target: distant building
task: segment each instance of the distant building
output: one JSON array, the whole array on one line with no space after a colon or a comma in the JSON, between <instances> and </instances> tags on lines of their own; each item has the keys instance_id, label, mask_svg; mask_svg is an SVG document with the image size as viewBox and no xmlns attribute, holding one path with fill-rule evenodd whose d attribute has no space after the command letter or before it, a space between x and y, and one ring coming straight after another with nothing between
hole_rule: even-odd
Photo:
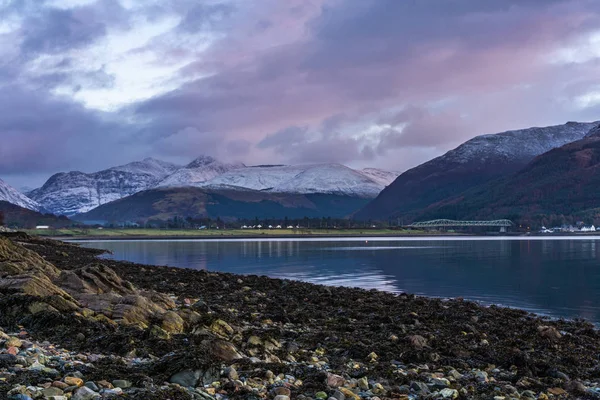
<instances>
[{"instance_id":1,"label":"distant building","mask_svg":"<svg viewBox=\"0 0 600 400\"><path fill-rule=\"evenodd\" d=\"M35 229L45 230L50 229L50 226L44 225L39 225L35 227L37 228Z\"/></svg>"}]
</instances>

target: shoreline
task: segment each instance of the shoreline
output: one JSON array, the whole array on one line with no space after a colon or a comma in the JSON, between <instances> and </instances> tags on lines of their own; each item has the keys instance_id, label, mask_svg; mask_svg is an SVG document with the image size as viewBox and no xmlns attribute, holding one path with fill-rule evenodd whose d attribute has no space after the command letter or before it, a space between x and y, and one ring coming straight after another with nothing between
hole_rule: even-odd
<instances>
[{"instance_id":1,"label":"shoreline","mask_svg":"<svg viewBox=\"0 0 600 400\"><path fill-rule=\"evenodd\" d=\"M119 392L133 399L309 399L460 398L600 398L599 358L600 354L600 333L590 322L555 320L515 309L481 305L460 299L440 299L343 287L332 287L266 277L143 265L98 258L103 251L14 233L10 242L0 237L0 326L10 335L0 334L0 379L0 396L44 388L45 381L67 394L91 391L108 399ZM13 337L31 344L16 348L5 345ZM73 375L82 381L80 386L64 387ZM64 352L44 344L44 340L69 350ZM43 286L33 284L40 279L48 279ZM52 358L38 356L55 352ZM84 363L72 363L78 356Z\"/></svg>"}]
</instances>

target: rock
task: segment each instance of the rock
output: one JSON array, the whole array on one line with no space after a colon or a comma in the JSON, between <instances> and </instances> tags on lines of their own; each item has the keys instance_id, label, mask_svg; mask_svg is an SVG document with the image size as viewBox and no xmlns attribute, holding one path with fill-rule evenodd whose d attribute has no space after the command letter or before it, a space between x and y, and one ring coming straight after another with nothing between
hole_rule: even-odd
<instances>
[{"instance_id":1,"label":"rock","mask_svg":"<svg viewBox=\"0 0 600 400\"><path fill-rule=\"evenodd\" d=\"M235 368L231 367L229 367L224 370L224 375L228 378L232 380L236 380L239 379L239 376Z\"/></svg>"},{"instance_id":2,"label":"rock","mask_svg":"<svg viewBox=\"0 0 600 400\"><path fill-rule=\"evenodd\" d=\"M234 330L233 329L229 324L222 320L218 319L213 322L210 327L210 331L211 331L222 338L226 339L230 337L230 336L234 334Z\"/></svg>"},{"instance_id":3,"label":"rock","mask_svg":"<svg viewBox=\"0 0 600 400\"><path fill-rule=\"evenodd\" d=\"M209 345L212 355L217 358L223 361L231 361L244 358L238 351L232 343L222 340L213 340Z\"/></svg>"},{"instance_id":4,"label":"rock","mask_svg":"<svg viewBox=\"0 0 600 400\"><path fill-rule=\"evenodd\" d=\"M56 387L62 390L63 390L70 386L67 383L59 381L55 381L50 384L54 387Z\"/></svg>"},{"instance_id":5,"label":"rock","mask_svg":"<svg viewBox=\"0 0 600 400\"><path fill-rule=\"evenodd\" d=\"M83 380L80 378L68 376L63 379L63 380L66 384L70 386L74 386L81 387L83 384Z\"/></svg>"},{"instance_id":6,"label":"rock","mask_svg":"<svg viewBox=\"0 0 600 400\"><path fill-rule=\"evenodd\" d=\"M6 348L12 347L19 348L22 346L22 341L16 337L10 337L6 340L5 345Z\"/></svg>"},{"instance_id":7,"label":"rock","mask_svg":"<svg viewBox=\"0 0 600 400\"><path fill-rule=\"evenodd\" d=\"M458 370L453 369L448 372L448 376L450 376L457 380L462 378L464 376L457 371Z\"/></svg>"},{"instance_id":8,"label":"rock","mask_svg":"<svg viewBox=\"0 0 600 400\"><path fill-rule=\"evenodd\" d=\"M383 395L387 392L381 383L376 383L373 388L372 391L374 394Z\"/></svg>"},{"instance_id":9,"label":"rock","mask_svg":"<svg viewBox=\"0 0 600 400\"><path fill-rule=\"evenodd\" d=\"M344 378L338 375L329 373L328 375L327 373L327 385L330 387L337 388L343 386L346 382Z\"/></svg>"},{"instance_id":10,"label":"rock","mask_svg":"<svg viewBox=\"0 0 600 400\"><path fill-rule=\"evenodd\" d=\"M177 373L172 376L169 380L169 382L177 384L183 387L195 387L198 381L202 375L202 371L200 370L190 371L192 370L186 370Z\"/></svg>"},{"instance_id":11,"label":"rock","mask_svg":"<svg viewBox=\"0 0 600 400\"><path fill-rule=\"evenodd\" d=\"M169 311L162 316L162 320L161 327L164 331L171 333L178 334L183 333L184 329L184 320L176 313L172 311Z\"/></svg>"},{"instance_id":12,"label":"rock","mask_svg":"<svg viewBox=\"0 0 600 400\"><path fill-rule=\"evenodd\" d=\"M434 389L441 389L448 388L451 384L449 380L444 378L432 378L431 381L432 385Z\"/></svg>"},{"instance_id":13,"label":"rock","mask_svg":"<svg viewBox=\"0 0 600 400\"><path fill-rule=\"evenodd\" d=\"M8 400L33 400L31 397L24 394L17 394L9 397Z\"/></svg>"},{"instance_id":14,"label":"rock","mask_svg":"<svg viewBox=\"0 0 600 400\"><path fill-rule=\"evenodd\" d=\"M100 394L84 386L77 389L71 399L74 400L90 400L100 398Z\"/></svg>"},{"instance_id":15,"label":"rock","mask_svg":"<svg viewBox=\"0 0 600 400\"><path fill-rule=\"evenodd\" d=\"M475 374L475 378L480 382L488 382L489 380L488 375L486 372L482 371L477 371Z\"/></svg>"},{"instance_id":16,"label":"rock","mask_svg":"<svg viewBox=\"0 0 600 400\"><path fill-rule=\"evenodd\" d=\"M45 398L47 398L55 396L62 396L64 391L56 387L50 387L42 390L42 393Z\"/></svg>"},{"instance_id":17,"label":"rock","mask_svg":"<svg viewBox=\"0 0 600 400\"><path fill-rule=\"evenodd\" d=\"M349 398L355 400L361 400L360 396L359 396L347 388L342 387L338 389L341 393L343 393L346 398Z\"/></svg>"},{"instance_id":18,"label":"rock","mask_svg":"<svg viewBox=\"0 0 600 400\"><path fill-rule=\"evenodd\" d=\"M423 337L419 335L413 335L408 337L408 339L410 343L414 348L419 350L425 348L427 345L427 340Z\"/></svg>"},{"instance_id":19,"label":"rock","mask_svg":"<svg viewBox=\"0 0 600 400\"><path fill-rule=\"evenodd\" d=\"M115 388L119 388L124 389L129 388L133 385L132 384L130 381L126 380L114 380L113 379L112 384Z\"/></svg>"},{"instance_id":20,"label":"rock","mask_svg":"<svg viewBox=\"0 0 600 400\"><path fill-rule=\"evenodd\" d=\"M538 330L539 335L547 339L552 341L556 341L560 339L562 336L558 330L554 327L550 326L538 326L537 330Z\"/></svg>"},{"instance_id":21,"label":"rock","mask_svg":"<svg viewBox=\"0 0 600 400\"><path fill-rule=\"evenodd\" d=\"M367 377L363 377L359 379L357 383L359 388L363 390L369 390L369 385Z\"/></svg>"},{"instance_id":22,"label":"rock","mask_svg":"<svg viewBox=\"0 0 600 400\"><path fill-rule=\"evenodd\" d=\"M90 381L89 382L85 382L84 386L85 386L94 391L98 392L100 390L99 388L94 382Z\"/></svg>"},{"instance_id":23,"label":"rock","mask_svg":"<svg viewBox=\"0 0 600 400\"><path fill-rule=\"evenodd\" d=\"M587 389L585 385L579 381L569 381L565 386L566 389L571 392L576 394L581 395L585 394L587 391Z\"/></svg>"},{"instance_id":24,"label":"rock","mask_svg":"<svg viewBox=\"0 0 600 400\"><path fill-rule=\"evenodd\" d=\"M248 339L247 343L252 346L259 346L263 344L262 340L257 336L250 336Z\"/></svg>"},{"instance_id":25,"label":"rock","mask_svg":"<svg viewBox=\"0 0 600 400\"><path fill-rule=\"evenodd\" d=\"M548 389L548 393L549 393L556 396L560 396L568 393L563 389L558 387L554 387L556 388L552 388Z\"/></svg>"},{"instance_id":26,"label":"rock","mask_svg":"<svg viewBox=\"0 0 600 400\"><path fill-rule=\"evenodd\" d=\"M459 396L459 392L456 390L447 388L440 391L440 395L444 398L451 399L455 399Z\"/></svg>"},{"instance_id":27,"label":"rock","mask_svg":"<svg viewBox=\"0 0 600 400\"><path fill-rule=\"evenodd\" d=\"M17 357L13 354L0 354L0 368L5 368L14 365L17 361Z\"/></svg>"},{"instance_id":28,"label":"rock","mask_svg":"<svg viewBox=\"0 0 600 400\"><path fill-rule=\"evenodd\" d=\"M279 395L275 396L274 400L290 400L290 397L283 395Z\"/></svg>"},{"instance_id":29,"label":"rock","mask_svg":"<svg viewBox=\"0 0 600 400\"><path fill-rule=\"evenodd\" d=\"M345 400L345 396L341 391L337 390L336 390L331 398L327 399L330 400Z\"/></svg>"},{"instance_id":30,"label":"rock","mask_svg":"<svg viewBox=\"0 0 600 400\"><path fill-rule=\"evenodd\" d=\"M291 396L291 390L285 387L281 386L273 389L273 394L277 396L279 396L279 395L288 397Z\"/></svg>"},{"instance_id":31,"label":"rock","mask_svg":"<svg viewBox=\"0 0 600 400\"><path fill-rule=\"evenodd\" d=\"M414 390L414 391L419 393L426 394L430 392L429 388L425 383L421 382L414 381L410 383L410 389Z\"/></svg>"},{"instance_id":32,"label":"rock","mask_svg":"<svg viewBox=\"0 0 600 400\"><path fill-rule=\"evenodd\" d=\"M317 392L315 395L316 398L319 399L324 400L328 398L327 393L323 392Z\"/></svg>"}]
</instances>

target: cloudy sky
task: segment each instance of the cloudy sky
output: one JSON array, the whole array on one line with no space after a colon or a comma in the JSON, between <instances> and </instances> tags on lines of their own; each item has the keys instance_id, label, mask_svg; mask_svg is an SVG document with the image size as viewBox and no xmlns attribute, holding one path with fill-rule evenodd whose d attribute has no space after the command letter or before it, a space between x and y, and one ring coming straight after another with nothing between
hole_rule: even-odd
<instances>
[{"instance_id":1,"label":"cloudy sky","mask_svg":"<svg viewBox=\"0 0 600 400\"><path fill-rule=\"evenodd\" d=\"M374 166L400 171L439 155L474 135L518 128L600 119L600 1L596 0L67 0L0 0L0 176L16 186L41 184L52 173L67 170L92 171L150 156L183 163L205 153L227 161L239 160L248 164L338 162L357 167Z\"/></svg>"}]
</instances>

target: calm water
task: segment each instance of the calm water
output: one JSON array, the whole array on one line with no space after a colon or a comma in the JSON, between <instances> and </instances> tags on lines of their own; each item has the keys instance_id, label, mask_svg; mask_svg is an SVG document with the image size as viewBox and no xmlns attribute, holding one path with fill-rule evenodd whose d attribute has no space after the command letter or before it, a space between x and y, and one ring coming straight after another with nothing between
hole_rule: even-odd
<instances>
[{"instance_id":1,"label":"calm water","mask_svg":"<svg viewBox=\"0 0 600 400\"><path fill-rule=\"evenodd\" d=\"M469 238L419 240L407 239L299 239L128 241L104 241L82 242L83 246L108 249L113 252L113 258L147 264L162 265L286 278L337 286L342 285L443 297L462 297L482 302L521 308L555 317L582 317L596 323L600 323L600 240L573 237L538 240L530 238L501 239Z\"/></svg>"}]
</instances>

